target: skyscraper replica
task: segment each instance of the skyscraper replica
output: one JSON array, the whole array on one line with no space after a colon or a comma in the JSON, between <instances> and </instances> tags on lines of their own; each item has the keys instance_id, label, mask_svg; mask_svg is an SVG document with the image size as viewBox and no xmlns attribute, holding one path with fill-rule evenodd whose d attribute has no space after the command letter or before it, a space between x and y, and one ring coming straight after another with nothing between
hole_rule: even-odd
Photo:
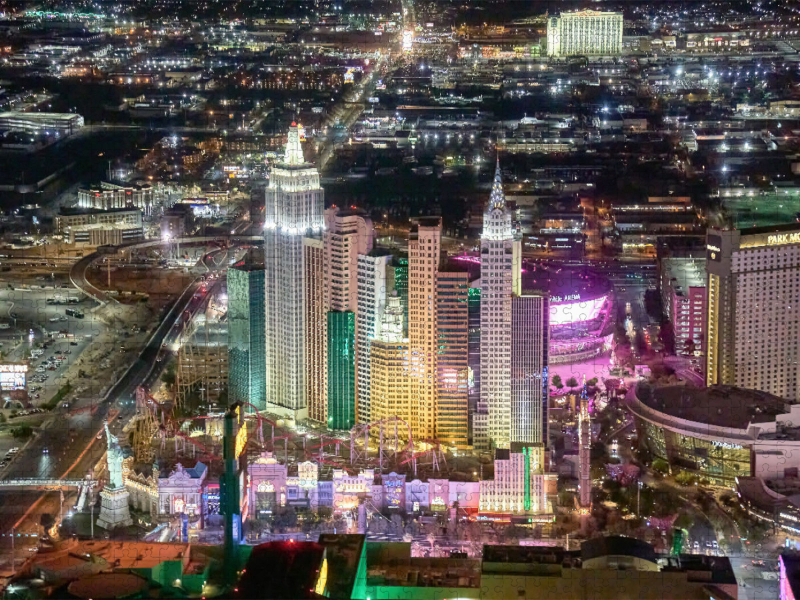
<instances>
[{"instance_id":1,"label":"skyscraper replica","mask_svg":"<svg viewBox=\"0 0 800 600\"><path fill-rule=\"evenodd\" d=\"M382 317L378 336L371 341L370 364L371 362L370 406L371 420L376 421L396 416L411 424L411 417L409 342L403 333L403 309L398 295L394 294L387 298L386 305ZM399 428L401 434L406 432Z\"/></svg>"},{"instance_id":2,"label":"skyscraper replica","mask_svg":"<svg viewBox=\"0 0 800 600\"><path fill-rule=\"evenodd\" d=\"M228 346L229 398L231 402L249 402L261 410L266 408L265 368L266 370L265 354L266 346L265 333L264 264L249 254L243 261L231 267L228 271L227 279L228 297Z\"/></svg>"},{"instance_id":3,"label":"skyscraper replica","mask_svg":"<svg viewBox=\"0 0 800 600\"><path fill-rule=\"evenodd\" d=\"M709 229L707 233L707 283L706 292L708 305L706 379L707 385L726 384L764 391L792 401L800 401L800 225L789 225L729 230Z\"/></svg>"},{"instance_id":4,"label":"skyscraper replica","mask_svg":"<svg viewBox=\"0 0 800 600\"><path fill-rule=\"evenodd\" d=\"M327 313L325 303L325 292L324 270L325 256L323 238L303 237L303 243L304 335L305 398L307 403L308 417L319 422L327 422Z\"/></svg>"},{"instance_id":5,"label":"skyscraper replica","mask_svg":"<svg viewBox=\"0 0 800 600\"><path fill-rule=\"evenodd\" d=\"M527 292L512 298L511 367L511 440L517 442L547 445L548 417L547 409L549 392L548 374L549 318L549 296L545 293Z\"/></svg>"},{"instance_id":6,"label":"skyscraper replica","mask_svg":"<svg viewBox=\"0 0 800 600\"><path fill-rule=\"evenodd\" d=\"M357 211L333 207L325 212L324 248L325 252L324 272L325 276L324 298L327 315L326 329L327 333L326 355L327 369L327 426L333 429L350 429L355 425L357 408L357 383L356 320L358 308L358 256L369 254L373 243L372 221Z\"/></svg>"},{"instance_id":7,"label":"skyscraper replica","mask_svg":"<svg viewBox=\"0 0 800 600\"><path fill-rule=\"evenodd\" d=\"M437 317L436 326L438 339L437 346L437 405L436 436L439 441L460 448L466 448L469 440L468 393L468 366L469 319L468 310L469 274L458 270L440 269L437 280Z\"/></svg>"},{"instance_id":8,"label":"skyscraper replica","mask_svg":"<svg viewBox=\"0 0 800 600\"><path fill-rule=\"evenodd\" d=\"M420 219L412 228L409 239L409 325L411 397L411 426L416 440L435 439L437 416L437 281L441 248L441 217L426 217Z\"/></svg>"},{"instance_id":9,"label":"skyscraper replica","mask_svg":"<svg viewBox=\"0 0 800 600\"><path fill-rule=\"evenodd\" d=\"M320 234L323 227L324 192L320 186L318 170L311 164L305 162L300 142L298 127L293 123L289 130L288 141L283 160L272 169L265 199L265 223L264 242L265 264L266 380L266 399L269 410L296 419L307 417L305 357L304 288L304 235Z\"/></svg>"},{"instance_id":10,"label":"skyscraper replica","mask_svg":"<svg viewBox=\"0 0 800 600\"><path fill-rule=\"evenodd\" d=\"M547 56L592 55L613 55L621 53L622 49L623 23L623 13L584 10L571 13L562 13L559 17L554 16L547 18Z\"/></svg>"},{"instance_id":11,"label":"skyscraper replica","mask_svg":"<svg viewBox=\"0 0 800 600\"><path fill-rule=\"evenodd\" d=\"M518 275L513 271L520 245L514 240L511 212L507 209L502 184L499 160L487 209L484 215L483 233L481 240L481 296L480 303L481 339L480 374L481 382L478 412L486 415L486 419L476 419L476 426L486 422L486 431L481 427L475 431L475 444L480 447L508 448L511 441L511 343L512 295Z\"/></svg>"},{"instance_id":12,"label":"skyscraper replica","mask_svg":"<svg viewBox=\"0 0 800 600\"><path fill-rule=\"evenodd\" d=\"M378 337L381 331L381 322L389 292L394 284L393 269L389 267L393 257L388 250L374 248L367 254L359 254L358 259L358 288L357 295L358 313L356 337L357 367L357 382L358 402L357 419L359 423L372 423L371 412L371 348L372 340Z\"/></svg>"}]
</instances>

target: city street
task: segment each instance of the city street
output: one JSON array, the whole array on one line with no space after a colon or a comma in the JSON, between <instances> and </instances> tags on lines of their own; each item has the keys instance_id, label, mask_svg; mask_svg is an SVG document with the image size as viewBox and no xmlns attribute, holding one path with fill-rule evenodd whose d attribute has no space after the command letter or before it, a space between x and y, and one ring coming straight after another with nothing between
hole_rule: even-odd
<instances>
[{"instance_id":1,"label":"city street","mask_svg":"<svg viewBox=\"0 0 800 600\"><path fill-rule=\"evenodd\" d=\"M117 434L136 411L133 399L136 386L153 387L167 362L165 348L174 343L183 328L178 325L188 312L192 314L203 305L212 286L205 286L197 279L184 291L155 331L149 343L124 375L116 381L105 397L96 401L96 411L70 416L63 416L51 422L24 445L12 463L0 476L3 480L34 477L80 479L90 473L90 469L104 456L106 445L105 436L99 435L106 419L114 419L113 429ZM43 504L35 498L56 497L57 495L0 488L0 549L6 556L9 564L10 534L12 530L25 535L39 532L37 507ZM227 250L213 252L221 256L205 257L203 262L210 272L216 272L228 267ZM53 502L48 500L45 504L50 507ZM26 538L32 543L36 538Z\"/></svg>"}]
</instances>

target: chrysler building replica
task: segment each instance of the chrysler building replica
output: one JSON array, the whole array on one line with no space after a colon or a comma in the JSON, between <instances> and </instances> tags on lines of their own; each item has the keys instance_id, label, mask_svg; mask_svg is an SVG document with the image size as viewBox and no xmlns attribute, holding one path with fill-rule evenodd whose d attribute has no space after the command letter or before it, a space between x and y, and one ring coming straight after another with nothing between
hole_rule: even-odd
<instances>
[{"instance_id":1,"label":"chrysler building replica","mask_svg":"<svg viewBox=\"0 0 800 600\"><path fill-rule=\"evenodd\" d=\"M479 410L486 418L476 420L485 422L485 432L476 430L477 438L486 437L478 442L479 446L487 445L491 448L509 448L511 437L511 370L512 294L520 295L519 256L519 242L515 241L511 213L506 206L499 163L498 159L493 185L487 209L484 215L483 231L481 239L480 370L481 381Z\"/></svg>"},{"instance_id":2,"label":"chrysler building replica","mask_svg":"<svg viewBox=\"0 0 800 600\"><path fill-rule=\"evenodd\" d=\"M266 402L269 410L294 419L306 418L307 410L304 356L303 237L310 235L320 235L323 227L324 191L320 186L319 173L312 164L305 162L301 146L298 125L292 123L283 160L272 169L265 199L265 220L264 243L265 267L266 385Z\"/></svg>"}]
</instances>

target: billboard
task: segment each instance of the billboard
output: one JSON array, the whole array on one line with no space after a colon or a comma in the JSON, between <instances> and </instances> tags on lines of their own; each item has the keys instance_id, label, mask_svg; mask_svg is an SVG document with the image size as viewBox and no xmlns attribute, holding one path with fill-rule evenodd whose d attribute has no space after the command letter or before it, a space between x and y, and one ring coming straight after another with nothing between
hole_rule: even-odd
<instances>
[{"instance_id":1,"label":"billboard","mask_svg":"<svg viewBox=\"0 0 800 600\"><path fill-rule=\"evenodd\" d=\"M551 297L550 314L550 325L553 326L563 325L592 320L598 316L606 301L606 295L597 298L583 301L579 300L572 302L558 304L552 303L558 301L555 297Z\"/></svg>"},{"instance_id":2,"label":"billboard","mask_svg":"<svg viewBox=\"0 0 800 600\"><path fill-rule=\"evenodd\" d=\"M5 391L24 390L26 387L26 374L29 366L22 364L0 364L0 391Z\"/></svg>"}]
</instances>

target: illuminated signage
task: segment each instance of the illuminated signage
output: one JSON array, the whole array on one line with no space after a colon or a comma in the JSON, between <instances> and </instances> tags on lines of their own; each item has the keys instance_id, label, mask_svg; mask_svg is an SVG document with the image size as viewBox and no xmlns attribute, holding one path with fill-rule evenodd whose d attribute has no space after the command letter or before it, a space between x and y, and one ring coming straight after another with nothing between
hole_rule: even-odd
<instances>
[{"instance_id":1,"label":"illuminated signage","mask_svg":"<svg viewBox=\"0 0 800 600\"><path fill-rule=\"evenodd\" d=\"M800 232L796 232L792 233L780 234L769 235L767 238L767 245L780 245L794 243L800 243Z\"/></svg>"},{"instance_id":2,"label":"illuminated signage","mask_svg":"<svg viewBox=\"0 0 800 600\"><path fill-rule=\"evenodd\" d=\"M714 235L708 235L707 240L707 259L711 261L718 262L720 261L721 250L722 240L720 236Z\"/></svg>"},{"instance_id":3,"label":"illuminated signage","mask_svg":"<svg viewBox=\"0 0 800 600\"><path fill-rule=\"evenodd\" d=\"M26 386L26 373L29 366L22 364L0 364L0 390L5 391L24 390Z\"/></svg>"},{"instance_id":4,"label":"illuminated signage","mask_svg":"<svg viewBox=\"0 0 800 600\"><path fill-rule=\"evenodd\" d=\"M580 300L580 294L571 294L573 295L561 296L551 296L551 301L554 302L571 301L576 300Z\"/></svg>"},{"instance_id":5,"label":"illuminated signage","mask_svg":"<svg viewBox=\"0 0 800 600\"><path fill-rule=\"evenodd\" d=\"M247 428L245 423L243 423L240 428L236 436L235 445L235 456L237 460L244 450L247 442Z\"/></svg>"},{"instance_id":6,"label":"illuminated signage","mask_svg":"<svg viewBox=\"0 0 800 600\"><path fill-rule=\"evenodd\" d=\"M726 442L722 442L717 440L712 440L712 446L727 449L741 449L744 448L740 445L735 444Z\"/></svg>"}]
</instances>

